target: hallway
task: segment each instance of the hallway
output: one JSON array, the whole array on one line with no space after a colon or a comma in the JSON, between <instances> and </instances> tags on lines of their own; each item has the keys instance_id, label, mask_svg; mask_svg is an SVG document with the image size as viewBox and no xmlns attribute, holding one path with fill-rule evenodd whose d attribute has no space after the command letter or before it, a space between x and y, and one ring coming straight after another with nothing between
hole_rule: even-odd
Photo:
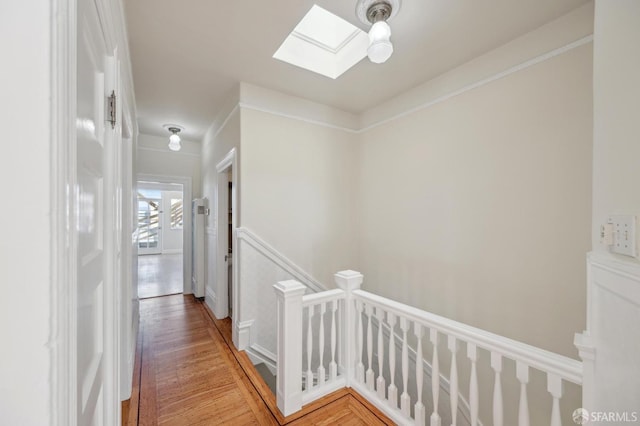
<instances>
[{"instance_id":1,"label":"hallway","mask_svg":"<svg viewBox=\"0 0 640 426\"><path fill-rule=\"evenodd\" d=\"M138 296L140 299L182 293L183 291L183 254L158 254L156 255L142 255L138 256Z\"/></svg>"},{"instance_id":2,"label":"hallway","mask_svg":"<svg viewBox=\"0 0 640 426\"><path fill-rule=\"evenodd\" d=\"M340 390L304 408L301 412L284 419L275 407L275 398L258 376L244 352L237 352L230 343L231 329L229 320L215 320L205 306L191 296L175 295L164 297L152 298L140 301L140 330L137 348L132 399L123 403L123 425L206 425L223 424L246 425L313 424L374 425L393 424L386 417L356 394L348 390Z\"/></svg>"}]
</instances>

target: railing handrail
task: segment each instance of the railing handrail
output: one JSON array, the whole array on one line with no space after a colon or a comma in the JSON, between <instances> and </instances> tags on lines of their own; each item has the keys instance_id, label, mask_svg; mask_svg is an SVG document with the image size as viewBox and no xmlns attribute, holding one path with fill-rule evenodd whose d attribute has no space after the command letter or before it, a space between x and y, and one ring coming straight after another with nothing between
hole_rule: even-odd
<instances>
[{"instance_id":1,"label":"railing handrail","mask_svg":"<svg viewBox=\"0 0 640 426\"><path fill-rule=\"evenodd\" d=\"M582 363L577 360L518 341L502 336L453 320L389 299L361 290L354 290L352 294L355 298L397 313L410 320L415 321L465 342L474 344L489 351L497 352L507 358L518 361L539 370L556 375L563 379L582 386Z\"/></svg>"},{"instance_id":2,"label":"railing handrail","mask_svg":"<svg viewBox=\"0 0 640 426\"><path fill-rule=\"evenodd\" d=\"M340 289L334 289L310 294L302 296L302 306L305 307L335 300L339 300L344 299L345 295L344 291Z\"/></svg>"}]
</instances>

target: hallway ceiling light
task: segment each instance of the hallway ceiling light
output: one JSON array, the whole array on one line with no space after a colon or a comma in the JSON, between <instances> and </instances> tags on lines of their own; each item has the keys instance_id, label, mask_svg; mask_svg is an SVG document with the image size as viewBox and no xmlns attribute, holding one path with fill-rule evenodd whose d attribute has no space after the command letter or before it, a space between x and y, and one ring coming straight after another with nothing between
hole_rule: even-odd
<instances>
[{"instance_id":1,"label":"hallway ceiling light","mask_svg":"<svg viewBox=\"0 0 640 426\"><path fill-rule=\"evenodd\" d=\"M171 133L168 146L170 150L175 151L180 151L181 147L181 139L178 134L184 129L180 126L171 124L167 124L162 126Z\"/></svg>"},{"instance_id":2,"label":"hallway ceiling light","mask_svg":"<svg viewBox=\"0 0 640 426\"><path fill-rule=\"evenodd\" d=\"M356 7L356 14L361 21L366 24L372 24L369 33L369 45L367 52L370 61L376 63L383 63L389 59L393 52L393 46L390 40L391 33L391 29L387 22L391 18L396 15L400 7L400 0L358 0Z\"/></svg>"}]
</instances>

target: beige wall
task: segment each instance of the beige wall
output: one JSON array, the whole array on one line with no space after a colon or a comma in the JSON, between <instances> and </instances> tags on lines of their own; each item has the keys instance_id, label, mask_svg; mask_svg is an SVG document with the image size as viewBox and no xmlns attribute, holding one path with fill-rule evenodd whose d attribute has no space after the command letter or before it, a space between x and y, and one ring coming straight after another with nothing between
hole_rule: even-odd
<instances>
[{"instance_id":1,"label":"beige wall","mask_svg":"<svg viewBox=\"0 0 640 426\"><path fill-rule=\"evenodd\" d=\"M575 358L574 333L584 330L586 297L585 256L590 246L592 92L591 87L592 47L590 43L363 133L359 144L358 203L358 268L365 274L364 289L461 322ZM546 423L550 409L545 377L534 373L529 391L533 425ZM505 363L506 424L515 420L518 394L512 363ZM478 367L481 395L491 395L493 382L488 353L482 351ZM565 422L570 421L570 413L580 405L579 388L567 385L562 407ZM458 356L462 394L468 395L469 362ZM481 400L480 414L484 422L491 418L490 399ZM443 368L447 371L449 354L442 348Z\"/></svg>"},{"instance_id":2,"label":"beige wall","mask_svg":"<svg viewBox=\"0 0 640 426\"><path fill-rule=\"evenodd\" d=\"M591 44L586 45L365 133L360 144L361 169L358 177L360 262L367 289L420 308L569 356L577 356L572 343L574 333L585 329L585 255L589 248L591 189Z\"/></svg>"},{"instance_id":3,"label":"beige wall","mask_svg":"<svg viewBox=\"0 0 640 426\"><path fill-rule=\"evenodd\" d=\"M190 177L192 181L192 197L199 197L201 193L201 178L200 174L201 164L201 150L200 143L182 140L182 150L174 153L168 149L168 137L160 137L143 134L140 134L138 138L138 149L136 161L137 173L140 174L175 177Z\"/></svg>"},{"instance_id":4,"label":"beige wall","mask_svg":"<svg viewBox=\"0 0 640 426\"><path fill-rule=\"evenodd\" d=\"M353 169L357 163L355 142L353 133L242 107L242 146L241 171L242 193L242 225L259 236L328 288L334 287L333 274L340 270L354 267L355 259L354 230Z\"/></svg>"},{"instance_id":5,"label":"beige wall","mask_svg":"<svg viewBox=\"0 0 640 426\"><path fill-rule=\"evenodd\" d=\"M631 214L640 216L640 192L638 188L640 177L640 64L640 2L633 0L621 0L619 1L597 1L596 8L594 51L594 143L593 182L593 249L606 250L599 243L599 226L606 222L608 214ZM625 256L620 257L626 259L632 259Z\"/></svg>"}]
</instances>

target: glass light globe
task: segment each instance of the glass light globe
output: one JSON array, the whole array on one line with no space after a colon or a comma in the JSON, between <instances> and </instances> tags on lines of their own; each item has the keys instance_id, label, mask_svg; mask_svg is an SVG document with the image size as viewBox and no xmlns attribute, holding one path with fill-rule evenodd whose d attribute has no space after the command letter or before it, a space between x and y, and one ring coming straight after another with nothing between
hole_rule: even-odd
<instances>
[{"instance_id":1,"label":"glass light globe","mask_svg":"<svg viewBox=\"0 0 640 426\"><path fill-rule=\"evenodd\" d=\"M178 134L173 133L175 134L170 135L169 140L169 144L168 146L170 150L174 151L178 151L182 148L180 143L181 139Z\"/></svg>"},{"instance_id":2,"label":"glass light globe","mask_svg":"<svg viewBox=\"0 0 640 426\"><path fill-rule=\"evenodd\" d=\"M367 53L370 60L375 63L382 63L389 59L389 58L393 52L393 44L390 42L391 30L388 24L384 21L379 21L374 23L369 32L370 45L369 45Z\"/></svg>"}]
</instances>

